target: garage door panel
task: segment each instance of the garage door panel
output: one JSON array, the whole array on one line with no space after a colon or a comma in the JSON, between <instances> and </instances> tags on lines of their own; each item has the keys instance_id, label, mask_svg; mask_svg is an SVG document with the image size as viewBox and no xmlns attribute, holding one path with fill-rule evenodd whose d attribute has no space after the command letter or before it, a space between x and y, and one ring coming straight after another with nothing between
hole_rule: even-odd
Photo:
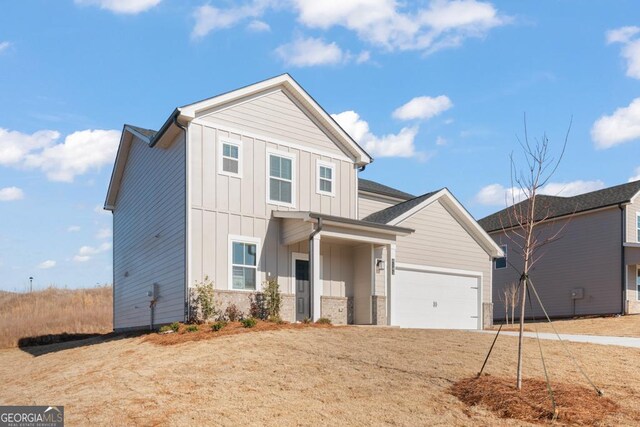
<instances>
[{"instance_id":1,"label":"garage door panel","mask_svg":"<svg viewBox=\"0 0 640 427\"><path fill-rule=\"evenodd\" d=\"M403 327L457 329L474 329L478 327L478 300L479 296L478 277L454 275L425 271L398 269L391 293L391 324Z\"/></svg>"}]
</instances>

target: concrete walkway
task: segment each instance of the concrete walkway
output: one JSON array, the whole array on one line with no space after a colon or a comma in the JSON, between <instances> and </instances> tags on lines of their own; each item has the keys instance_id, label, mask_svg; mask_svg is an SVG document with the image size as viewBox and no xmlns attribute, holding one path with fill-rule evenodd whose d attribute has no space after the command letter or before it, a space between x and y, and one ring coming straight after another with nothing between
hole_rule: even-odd
<instances>
[{"instance_id":1,"label":"concrete walkway","mask_svg":"<svg viewBox=\"0 0 640 427\"><path fill-rule=\"evenodd\" d=\"M635 348L640 348L640 338L624 337L607 336L564 334L560 334L561 339L565 341L587 343L603 345L611 345ZM558 341L558 337L552 333L540 333L538 334L541 339ZM499 335L518 336L518 332L502 331ZM536 338L535 332L524 332L525 337L532 338ZM482 330L477 332L485 333L495 335L497 331Z\"/></svg>"}]
</instances>

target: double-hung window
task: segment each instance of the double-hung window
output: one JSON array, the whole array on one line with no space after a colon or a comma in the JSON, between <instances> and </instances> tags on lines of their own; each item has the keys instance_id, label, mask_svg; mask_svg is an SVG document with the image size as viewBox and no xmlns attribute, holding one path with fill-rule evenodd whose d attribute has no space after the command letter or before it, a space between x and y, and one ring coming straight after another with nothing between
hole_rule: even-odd
<instances>
[{"instance_id":1,"label":"double-hung window","mask_svg":"<svg viewBox=\"0 0 640 427\"><path fill-rule=\"evenodd\" d=\"M221 140L220 145L220 151L219 156L220 160L219 165L219 173L232 176L241 176L242 172L240 141Z\"/></svg>"},{"instance_id":2,"label":"double-hung window","mask_svg":"<svg viewBox=\"0 0 640 427\"><path fill-rule=\"evenodd\" d=\"M640 213L639 211L636 215L636 234L637 242L640 242Z\"/></svg>"},{"instance_id":3,"label":"double-hung window","mask_svg":"<svg viewBox=\"0 0 640 427\"><path fill-rule=\"evenodd\" d=\"M333 196L335 193L334 189L335 185L335 168L332 163L317 161L317 192L320 194Z\"/></svg>"},{"instance_id":4,"label":"double-hung window","mask_svg":"<svg viewBox=\"0 0 640 427\"><path fill-rule=\"evenodd\" d=\"M232 273L231 282L231 289L236 290L256 290L257 275L258 241L235 238L231 240L231 269Z\"/></svg>"},{"instance_id":5,"label":"double-hung window","mask_svg":"<svg viewBox=\"0 0 640 427\"><path fill-rule=\"evenodd\" d=\"M274 153L268 153L268 201L271 203L288 205L290 206L294 205L294 158L284 154Z\"/></svg>"},{"instance_id":6,"label":"double-hung window","mask_svg":"<svg viewBox=\"0 0 640 427\"><path fill-rule=\"evenodd\" d=\"M504 254L504 256L499 258L496 258L494 262L494 266L496 270L501 269L503 269L507 267L507 245L500 245L501 248Z\"/></svg>"}]
</instances>

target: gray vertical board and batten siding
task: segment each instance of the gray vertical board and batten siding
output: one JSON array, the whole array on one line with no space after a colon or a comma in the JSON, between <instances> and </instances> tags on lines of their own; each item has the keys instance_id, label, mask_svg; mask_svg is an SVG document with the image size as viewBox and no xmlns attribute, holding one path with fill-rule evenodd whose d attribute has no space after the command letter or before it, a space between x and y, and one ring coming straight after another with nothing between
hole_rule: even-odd
<instances>
[{"instance_id":1,"label":"gray vertical board and batten siding","mask_svg":"<svg viewBox=\"0 0 640 427\"><path fill-rule=\"evenodd\" d=\"M575 315L620 313L622 304L622 245L621 226L622 216L619 208L614 208L578 215L568 219L561 219L538 226L540 242L553 235L564 226L558 239L542 248L538 254L543 256L531 269L530 277L549 315L556 317L570 316L574 315L571 293L572 289L579 288L584 289L584 298L575 301ZM494 318L504 319L504 305L502 301L502 290L510 283L517 283L521 274L522 266L522 255L518 256L516 245L501 231L490 233L498 244L507 244L509 265L506 269L494 270ZM543 313L538 304L534 303L533 313L527 303L527 318L531 315L541 319Z\"/></svg>"},{"instance_id":2,"label":"gray vertical board and batten siding","mask_svg":"<svg viewBox=\"0 0 640 427\"><path fill-rule=\"evenodd\" d=\"M435 201L397 225L414 229L415 232L407 236L398 237L397 241L396 258L398 263L405 263L435 267L470 271L482 273L482 302L487 303L492 302L491 256L487 253L443 204L439 201Z\"/></svg>"},{"instance_id":3,"label":"gray vertical board and batten siding","mask_svg":"<svg viewBox=\"0 0 640 427\"><path fill-rule=\"evenodd\" d=\"M229 289L228 235L261 238L261 254L258 266L260 282L269 275L278 279L281 289L288 293L294 293L294 284L291 280L291 250L280 244L282 235L281 220L272 220L272 210L310 211L356 219L356 170L354 162L282 91L275 91L222 109L209 112L189 125L190 167L191 282L202 281L207 275L218 289ZM294 174L295 180L295 206L290 207L272 204L267 201L267 150L281 151L295 156ZM219 143L221 138L240 142L243 166L241 178L218 174ZM334 163L335 167L335 196L321 195L316 192L317 160Z\"/></svg>"},{"instance_id":4,"label":"gray vertical board and batten siding","mask_svg":"<svg viewBox=\"0 0 640 427\"><path fill-rule=\"evenodd\" d=\"M155 309L154 323L158 324L184 320L185 282L185 220L186 210L185 193L186 166L184 136L182 132L167 149L158 147L150 148L147 143L134 136L113 212L114 312L114 330L147 326L151 323L148 292L154 283L158 283L159 295Z\"/></svg>"}]
</instances>

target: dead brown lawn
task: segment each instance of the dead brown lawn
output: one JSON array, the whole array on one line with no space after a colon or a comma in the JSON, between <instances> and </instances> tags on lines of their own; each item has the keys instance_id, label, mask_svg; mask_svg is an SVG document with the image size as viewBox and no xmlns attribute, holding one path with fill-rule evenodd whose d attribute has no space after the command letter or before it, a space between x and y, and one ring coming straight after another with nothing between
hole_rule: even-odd
<instances>
[{"instance_id":1,"label":"dead brown lawn","mask_svg":"<svg viewBox=\"0 0 640 427\"><path fill-rule=\"evenodd\" d=\"M53 288L27 293L14 293L4 292L0 294L0 348L17 346L20 339L51 334L82 334L105 333L112 331L112 287L102 287L72 290Z\"/></svg>"},{"instance_id":2,"label":"dead brown lawn","mask_svg":"<svg viewBox=\"0 0 640 427\"><path fill-rule=\"evenodd\" d=\"M582 318L553 320L553 323L558 333L563 334L573 334L596 335L634 337L640 337L640 315L628 315L624 316L588 317ZM525 330L534 332L537 327L538 332L553 333L553 328L545 321L543 322L525 322ZM502 331L508 331L518 330L518 325L504 325ZM497 324L494 329L498 328Z\"/></svg>"},{"instance_id":3,"label":"dead brown lawn","mask_svg":"<svg viewBox=\"0 0 640 427\"><path fill-rule=\"evenodd\" d=\"M459 331L412 330L390 328L337 327L281 330L239 334L163 347L146 341L145 337L100 339L23 349L0 349L0 404L19 404L64 405L68 425L430 425L527 425L522 421L502 419L483 406L467 406L448 392L453 383L477 373L493 335ZM640 399L640 378L637 367L640 350L587 344L569 343L594 381L604 389L606 396L620 405L622 411L603 420L602 425L635 425L640 423L636 406ZM557 342L544 341L552 381L585 385ZM499 339L486 371L493 376L514 377L516 338L504 336ZM536 343L525 339L525 378L543 378Z\"/></svg>"}]
</instances>

